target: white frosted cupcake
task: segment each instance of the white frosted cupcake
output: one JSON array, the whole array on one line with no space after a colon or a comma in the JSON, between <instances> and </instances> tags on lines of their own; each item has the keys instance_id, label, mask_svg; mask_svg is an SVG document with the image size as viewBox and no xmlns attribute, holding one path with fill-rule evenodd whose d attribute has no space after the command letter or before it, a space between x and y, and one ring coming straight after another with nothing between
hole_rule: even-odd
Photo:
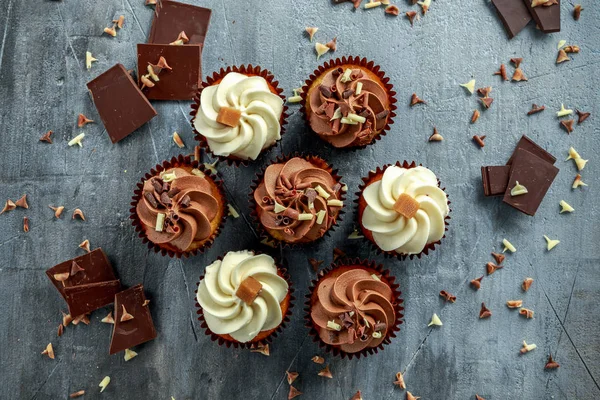
<instances>
[{"instance_id":1,"label":"white frosted cupcake","mask_svg":"<svg viewBox=\"0 0 600 400\"><path fill-rule=\"evenodd\" d=\"M238 68L234 66L215 74L204 83L192 107L192 123L197 139L203 147L216 156L232 162L239 163L256 160L261 153L274 145L281 137L286 117L284 99L280 94L282 90L278 88L277 83L269 72L262 70L258 67L244 66Z\"/></svg>"},{"instance_id":2,"label":"white frosted cupcake","mask_svg":"<svg viewBox=\"0 0 600 400\"><path fill-rule=\"evenodd\" d=\"M409 164L405 160L404 164L389 165L378 169L365 178L358 194L358 213L359 223L365 237L381 251L387 254L402 257L420 255L434 249L435 244L439 244L445 233L450 210L447 195L439 186L439 182L436 176L431 170L413 163Z\"/></svg>"},{"instance_id":3,"label":"white frosted cupcake","mask_svg":"<svg viewBox=\"0 0 600 400\"><path fill-rule=\"evenodd\" d=\"M205 268L205 274L200 280L197 291L197 306L201 308L200 319L210 335L221 344L255 344L269 340L270 336L277 332L287 318L291 305L291 289L284 271L279 269L271 256L264 254L256 254L252 251L245 250L234 252L229 252Z\"/></svg>"}]
</instances>

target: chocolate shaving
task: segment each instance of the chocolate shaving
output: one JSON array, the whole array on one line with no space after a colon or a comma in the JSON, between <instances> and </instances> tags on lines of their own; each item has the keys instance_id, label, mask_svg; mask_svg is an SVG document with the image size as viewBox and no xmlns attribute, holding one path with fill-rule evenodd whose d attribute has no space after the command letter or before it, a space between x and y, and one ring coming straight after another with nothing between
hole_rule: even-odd
<instances>
[{"instance_id":1,"label":"chocolate shaving","mask_svg":"<svg viewBox=\"0 0 600 400\"><path fill-rule=\"evenodd\" d=\"M55 207L51 206L49 206L54 212L54 214L56 218L60 218L61 215L64 209L64 206Z\"/></svg>"},{"instance_id":2,"label":"chocolate shaving","mask_svg":"<svg viewBox=\"0 0 600 400\"><path fill-rule=\"evenodd\" d=\"M57 330L57 336L60 337L61 337L64 332L64 326L61 324L59 324Z\"/></svg>"},{"instance_id":3,"label":"chocolate shaving","mask_svg":"<svg viewBox=\"0 0 600 400\"><path fill-rule=\"evenodd\" d=\"M340 259L346 257L346 253L340 249L338 248L334 248L333 251L333 262L337 262Z\"/></svg>"},{"instance_id":4,"label":"chocolate shaving","mask_svg":"<svg viewBox=\"0 0 600 400\"><path fill-rule=\"evenodd\" d=\"M250 351L254 353L259 353L265 356L270 356L270 351L268 343L263 346L264 345L258 345L255 347L251 348L251 350Z\"/></svg>"},{"instance_id":5,"label":"chocolate shaving","mask_svg":"<svg viewBox=\"0 0 600 400\"><path fill-rule=\"evenodd\" d=\"M475 123L479 118L480 117L480 113L479 110L474 110L471 119L471 123Z\"/></svg>"},{"instance_id":6,"label":"chocolate shaving","mask_svg":"<svg viewBox=\"0 0 600 400\"><path fill-rule=\"evenodd\" d=\"M494 258L497 264L499 265L503 262L505 258L504 254L492 252L491 254Z\"/></svg>"},{"instance_id":7,"label":"chocolate shaving","mask_svg":"<svg viewBox=\"0 0 600 400\"><path fill-rule=\"evenodd\" d=\"M85 394L85 390L79 390L79 391L72 393L68 396L71 398L76 398L84 395Z\"/></svg>"},{"instance_id":8,"label":"chocolate shaving","mask_svg":"<svg viewBox=\"0 0 600 400\"><path fill-rule=\"evenodd\" d=\"M111 310L101 321L101 322L110 324L114 324L115 321L114 320L112 311Z\"/></svg>"},{"instance_id":9,"label":"chocolate shaving","mask_svg":"<svg viewBox=\"0 0 600 400\"><path fill-rule=\"evenodd\" d=\"M337 47L337 37L334 37L332 40L325 44L328 48L334 52L336 51Z\"/></svg>"},{"instance_id":10,"label":"chocolate shaving","mask_svg":"<svg viewBox=\"0 0 600 400\"><path fill-rule=\"evenodd\" d=\"M406 394L406 400L419 400L420 398L421 397L412 395L412 393L407 391Z\"/></svg>"},{"instance_id":11,"label":"chocolate shaving","mask_svg":"<svg viewBox=\"0 0 600 400\"><path fill-rule=\"evenodd\" d=\"M522 287L523 291L528 291L532 284L534 280L532 279L534 278L525 278L522 284Z\"/></svg>"},{"instance_id":12,"label":"chocolate shaving","mask_svg":"<svg viewBox=\"0 0 600 400\"><path fill-rule=\"evenodd\" d=\"M481 277L471 280L470 283L475 289L479 290L481 287L481 282L484 277L485 276L481 276Z\"/></svg>"},{"instance_id":13,"label":"chocolate shaving","mask_svg":"<svg viewBox=\"0 0 600 400\"><path fill-rule=\"evenodd\" d=\"M317 355L316 355L311 358L311 359L314 363L319 364L323 364L325 362L324 358Z\"/></svg>"},{"instance_id":14,"label":"chocolate shaving","mask_svg":"<svg viewBox=\"0 0 600 400\"><path fill-rule=\"evenodd\" d=\"M346 89L342 94L342 98L344 99L348 99L354 92L354 90L350 89Z\"/></svg>"},{"instance_id":15,"label":"chocolate shaving","mask_svg":"<svg viewBox=\"0 0 600 400\"><path fill-rule=\"evenodd\" d=\"M12 200L8 199L5 204L4 208L0 211L0 215L1 214L8 211L14 210L16 207L16 205Z\"/></svg>"},{"instance_id":16,"label":"chocolate shaving","mask_svg":"<svg viewBox=\"0 0 600 400\"><path fill-rule=\"evenodd\" d=\"M532 319L534 316L534 311L526 308L522 308L519 310L519 314L527 318L528 319Z\"/></svg>"},{"instance_id":17,"label":"chocolate shaving","mask_svg":"<svg viewBox=\"0 0 600 400\"><path fill-rule=\"evenodd\" d=\"M51 359L55 359L55 355L53 349L53 347L51 343L49 343L46 347L41 353L41 354L46 355Z\"/></svg>"},{"instance_id":18,"label":"chocolate shaving","mask_svg":"<svg viewBox=\"0 0 600 400\"><path fill-rule=\"evenodd\" d=\"M299 374L296 372L292 372L286 371L286 376L288 384L290 385L298 378Z\"/></svg>"},{"instance_id":19,"label":"chocolate shaving","mask_svg":"<svg viewBox=\"0 0 600 400\"><path fill-rule=\"evenodd\" d=\"M152 207L156 209L159 205L153 194L150 192L145 192L144 194L144 198L149 202Z\"/></svg>"},{"instance_id":20,"label":"chocolate shaving","mask_svg":"<svg viewBox=\"0 0 600 400\"><path fill-rule=\"evenodd\" d=\"M73 321L73 319L70 314L67 314L61 311L62 315L62 324L65 328L66 327Z\"/></svg>"},{"instance_id":21,"label":"chocolate shaving","mask_svg":"<svg viewBox=\"0 0 600 400\"><path fill-rule=\"evenodd\" d=\"M320 91L323 96L327 98L331 98L332 94L332 91L328 88L323 85L320 85L319 88Z\"/></svg>"},{"instance_id":22,"label":"chocolate shaving","mask_svg":"<svg viewBox=\"0 0 600 400\"><path fill-rule=\"evenodd\" d=\"M406 12L405 14L409 20L412 27L414 24L414 20L417 15L417 12L415 11L408 11L410 12ZM413 1L413 5L414 4L417 2Z\"/></svg>"},{"instance_id":23,"label":"chocolate shaving","mask_svg":"<svg viewBox=\"0 0 600 400\"><path fill-rule=\"evenodd\" d=\"M437 142L442 141L443 141L443 138L441 134L440 135L436 127L435 128L434 126L432 135L429 137L428 141L432 142L433 141Z\"/></svg>"},{"instance_id":24,"label":"chocolate shaving","mask_svg":"<svg viewBox=\"0 0 600 400\"><path fill-rule=\"evenodd\" d=\"M538 113L544 110L545 110L545 106L539 106L533 102L531 110L527 112L527 115L532 115L536 113Z\"/></svg>"},{"instance_id":25,"label":"chocolate shaving","mask_svg":"<svg viewBox=\"0 0 600 400\"><path fill-rule=\"evenodd\" d=\"M26 215L24 218L23 216L23 231L25 232L29 232L29 219Z\"/></svg>"},{"instance_id":26,"label":"chocolate shaving","mask_svg":"<svg viewBox=\"0 0 600 400\"><path fill-rule=\"evenodd\" d=\"M327 366L318 372L318 376L324 377L327 378L332 379L333 377L329 368L329 366Z\"/></svg>"},{"instance_id":27,"label":"chocolate shaving","mask_svg":"<svg viewBox=\"0 0 600 400\"><path fill-rule=\"evenodd\" d=\"M488 97L492 90L492 87L486 87L482 88L478 88L477 91L478 95L485 98Z\"/></svg>"},{"instance_id":28,"label":"chocolate shaving","mask_svg":"<svg viewBox=\"0 0 600 400\"><path fill-rule=\"evenodd\" d=\"M54 131L50 130L44 134L40 137L39 141L43 141L48 143L50 144L54 143L53 142L51 138L51 134L52 136L53 132Z\"/></svg>"},{"instance_id":29,"label":"chocolate shaving","mask_svg":"<svg viewBox=\"0 0 600 400\"><path fill-rule=\"evenodd\" d=\"M363 400L362 395L360 390L358 390L352 397L350 400Z\"/></svg>"},{"instance_id":30,"label":"chocolate shaving","mask_svg":"<svg viewBox=\"0 0 600 400\"><path fill-rule=\"evenodd\" d=\"M299 391L299 390L292 386L291 385L289 391L288 396L288 400L294 399L294 398L303 394L303 393Z\"/></svg>"},{"instance_id":31,"label":"chocolate shaving","mask_svg":"<svg viewBox=\"0 0 600 400\"><path fill-rule=\"evenodd\" d=\"M379 322L375 324L373 328L375 332L378 332L383 331L387 329L387 324L383 322Z\"/></svg>"},{"instance_id":32,"label":"chocolate shaving","mask_svg":"<svg viewBox=\"0 0 600 400\"><path fill-rule=\"evenodd\" d=\"M343 69L340 67L339 67L337 68L336 69L332 71L333 76L336 77L344 73Z\"/></svg>"},{"instance_id":33,"label":"chocolate shaving","mask_svg":"<svg viewBox=\"0 0 600 400\"><path fill-rule=\"evenodd\" d=\"M83 114L79 114L78 116L78 120L77 124L78 128L81 128L87 124L90 123L94 122L93 120L89 119L84 115Z\"/></svg>"},{"instance_id":34,"label":"chocolate shaving","mask_svg":"<svg viewBox=\"0 0 600 400\"><path fill-rule=\"evenodd\" d=\"M80 243L78 247L83 249L86 250L89 254L90 250L90 243L88 239L86 239L81 243Z\"/></svg>"},{"instance_id":35,"label":"chocolate shaving","mask_svg":"<svg viewBox=\"0 0 600 400\"><path fill-rule=\"evenodd\" d=\"M484 140L486 137L486 135L481 136L475 135L474 135L472 139L482 148L485 146Z\"/></svg>"},{"instance_id":36,"label":"chocolate shaving","mask_svg":"<svg viewBox=\"0 0 600 400\"><path fill-rule=\"evenodd\" d=\"M503 268L503 266L500 266L495 264L491 262L489 262L486 264L487 274L489 275L493 274L496 270Z\"/></svg>"},{"instance_id":37,"label":"chocolate shaving","mask_svg":"<svg viewBox=\"0 0 600 400\"><path fill-rule=\"evenodd\" d=\"M309 258L308 261L310 264L313 270L313 271L317 272L319 268L324 261L322 260L318 260L314 258Z\"/></svg>"},{"instance_id":38,"label":"chocolate shaving","mask_svg":"<svg viewBox=\"0 0 600 400\"><path fill-rule=\"evenodd\" d=\"M584 122L591 114L590 112L583 112L579 110L576 110L576 114L578 115L578 119L577 123L580 124Z\"/></svg>"},{"instance_id":39,"label":"chocolate shaving","mask_svg":"<svg viewBox=\"0 0 600 400\"><path fill-rule=\"evenodd\" d=\"M180 206L185 208L188 207L191 201L191 200L190 196L186 194L186 195L183 196L179 202L179 204Z\"/></svg>"},{"instance_id":40,"label":"chocolate shaving","mask_svg":"<svg viewBox=\"0 0 600 400\"><path fill-rule=\"evenodd\" d=\"M70 276L73 276L80 272L85 272L85 269L80 266L76 261L72 261L71 269L70 272Z\"/></svg>"},{"instance_id":41,"label":"chocolate shaving","mask_svg":"<svg viewBox=\"0 0 600 400\"><path fill-rule=\"evenodd\" d=\"M497 75L501 76L502 80L507 81L508 79L506 71L506 68L504 64L501 64L499 70L492 75Z\"/></svg>"},{"instance_id":42,"label":"chocolate shaving","mask_svg":"<svg viewBox=\"0 0 600 400\"><path fill-rule=\"evenodd\" d=\"M491 317L492 313L491 312L485 305L485 303L482 303L481 308L479 315L479 318L482 319Z\"/></svg>"},{"instance_id":43,"label":"chocolate shaving","mask_svg":"<svg viewBox=\"0 0 600 400\"><path fill-rule=\"evenodd\" d=\"M519 68L520 65L523 60L523 58L511 58L510 61L514 64L515 68Z\"/></svg>"},{"instance_id":44,"label":"chocolate shaving","mask_svg":"<svg viewBox=\"0 0 600 400\"><path fill-rule=\"evenodd\" d=\"M444 290L443 290L438 294L448 302L455 303L457 297L448 292Z\"/></svg>"},{"instance_id":45,"label":"chocolate shaving","mask_svg":"<svg viewBox=\"0 0 600 400\"><path fill-rule=\"evenodd\" d=\"M160 202L167 206L172 204L172 202L171 200L166 192L162 192L160 196Z\"/></svg>"},{"instance_id":46,"label":"chocolate shaving","mask_svg":"<svg viewBox=\"0 0 600 400\"><path fill-rule=\"evenodd\" d=\"M390 5L385 8L385 13L390 15L397 16L399 15L399 11L400 12L398 7L394 5Z\"/></svg>"},{"instance_id":47,"label":"chocolate shaving","mask_svg":"<svg viewBox=\"0 0 600 400\"><path fill-rule=\"evenodd\" d=\"M181 189L175 187L171 187L167 194L168 196L168 197L172 198L178 194L180 191L181 193Z\"/></svg>"},{"instance_id":48,"label":"chocolate shaving","mask_svg":"<svg viewBox=\"0 0 600 400\"><path fill-rule=\"evenodd\" d=\"M79 218L81 220L85 221L85 217L82 211L78 208L73 211L72 218L73 219Z\"/></svg>"},{"instance_id":49,"label":"chocolate shaving","mask_svg":"<svg viewBox=\"0 0 600 400\"><path fill-rule=\"evenodd\" d=\"M476 393L475 398L477 400L485 400L485 399L477 394Z\"/></svg>"},{"instance_id":50,"label":"chocolate shaving","mask_svg":"<svg viewBox=\"0 0 600 400\"><path fill-rule=\"evenodd\" d=\"M573 17L576 21L580 19L580 16L581 12L583 9L581 5L582 4L576 4L574 7L573 13Z\"/></svg>"},{"instance_id":51,"label":"chocolate shaving","mask_svg":"<svg viewBox=\"0 0 600 400\"><path fill-rule=\"evenodd\" d=\"M560 365L553 359L552 355L549 355L549 357L544 369L555 369L560 367Z\"/></svg>"},{"instance_id":52,"label":"chocolate shaving","mask_svg":"<svg viewBox=\"0 0 600 400\"><path fill-rule=\"evenodd\" d=\"M494 100L493 98L487 97L483 97L485 98L480 98L480 100L485 108L485 109L489 109L491 106Z\"/></svg>"},{"instance_id":53,"label":"chocolate shaving","mask_svg":"<svg viewBox=\"0 0 600 400\"><path fill-rule=\"evenodd\" d=\"M155 190L157 194L161 194L163 190L163 185L162 181L157 178L151 180L151 183Z\"/></svg>"},{"instance_id":54,"label":"chocolate shaving","mask_svg":"<svg viewBox=\"0 0 600 400\"><path fill-rule=\"evenodd\" d=\"M574 129L574 119L568 119L570 120L566 120L560 121L560 124L567 132L569 135Z\"/></svg>"},{"instance_id":55,"label":"chocolate shaving","mask_svg":"<svg viewBox=\"0 0 600 400\"><path fill-rule=\"evenodd\" d=\"M29 208L26 197L28 196L25 194L15 202L15 206L27 209Z\"/></svg>"},{"instance_id":56,"label":"chocolate shaving","mask_svg":"<svg viewBox=\"0 0 600 400\"><path fill-rule=\"evenodd\" d=\"M513 80L511 81L526 81L528 80L521 69L520 68L516 68L511 79Z\"/></svg>"},{"instance_id":57,"label":"chocolate shaving","mask_svg":"<svg viewBox=\"0 0 600 400\"><path fill-rule=\"evenodd\" d=\"M564 49L560 49L557 56L556 61L555 63L558 64L571 60Z\"/></svg>"},{"instance_id":58,"label":"chocolate shaving","mask_svg":"<svg viewBox=\"0 0 600 400\"><path fill-rule=\"evenodd\" d=\"M406 386L404 380L403 375L401 372L397 372L396 375L396 381L392 382L401 389L406 389Z\"/></svg>"},{"instance_id":59,"label":"chocolate shaving","mask_svg":"<svg viewBox=\"0 0 600 400\"><path fill-rule=\"evenodd\" d=\"M427 104L426 102L418 97L416 93L413 93L411 99L410 105L411 107L417 104Z\"/></svg>"}]
</instances>

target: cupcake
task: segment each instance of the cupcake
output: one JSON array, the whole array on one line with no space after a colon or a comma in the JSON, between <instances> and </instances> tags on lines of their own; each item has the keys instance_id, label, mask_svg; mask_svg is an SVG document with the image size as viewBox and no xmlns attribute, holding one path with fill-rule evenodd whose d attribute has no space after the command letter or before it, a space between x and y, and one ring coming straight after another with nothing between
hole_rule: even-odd
<instances>
[{"instance_id":1,"label":"cupcake","mask_svg":"<svg viewBox=\"0 0 600 400\"><path fill-rule=\"evenodd\" d=\"M280 139L286 118L284 102L285 98L280 95L282 89L278 88L278 83L268 71L250 65L239 67L231 67L214 74L203 83L192 107L192 123L197 139L203 147L213 154L230 163L246 163L250 160L255 160L264 151L270 148Z\"/></svg>"},{"instance_id":2,"label":"cupcake","mask_svg":"<svg viewBox=\"0 0 600 400\"><path fill-rule=\"evenodd\" d=\"M389 343L399 330L399 326L402 322L402 300L395 279L389 272L373 262L356 260L344 260L339 264L334 264L320 273L318 279L314 281L310 293L307 297L306 320L312 336L322 347L336 355L355 357L366 356L375 353Z\"/></svg>"},{"instance_id":3,"label":"cupcake","mask_svg":"<svg viewBox=\"0 0 600 400\"><path fill-rule=\"evenodd\" d=\"M199 318L208 335L221 344L248 347L268 343L290 318L292 304L292 290L288 282L285 272L277 267L274 258L265 254L256 254L252 251L244 250L236 252L231 251L205 268L205 275L200 278L196 295Z\"/></svg>"},{"instance_id":4,"label":"cupcake","mask_svg":"<svg viewBox=\"0 0 600 400\"><path fill-rule=\"evenodd\" d=\"M277 160L266 168L261 176L255 180L251 197L252 214L264 236L268 239L289 244L304 244L313 242L322 237L336 224L343 206L344 194L340 178L325 161L320 158L312 156L305 157L293 156Z\"/></svg>"},{"instance_id":5,"label":"cupcake","mask_svg":"<svg viewBox=\"0 0 600 400\"><path fill-rule=\"evenodd\" d=\"M445 233L450 210L447 195L439 186L439 182L433 171L413 163L409 165L406 161L402 164L388 165L371 172L367 178L363 178L364 183L360 188L358 203L358 221L364 235L381 252L402 258L425 254L439 244Z\"/></svg>"},{"instance_id":6,"label":"cupcake","mask_svg":"<svg viewBox=\"0 0 600 400\"><path fill-rule=\"evenodd\" d=\"M216 181L204 167L188 157L179 156L156 167L141 180L134 195L131 209L133 224L149 247L173 257L198 253L209 247L218 233L225 216L226 199L220 181Z\"/></svg>"},{"instance_id":7,"label":"cupcake","mask_svg":"<svg viewBox=\"0 0 600 400\"><path fill-rule=\"evenodd\" d=\"M389 128L396 108L393 87L378 66L357 57L343 57L326 63L318 68L305 83L302 94L303 100L302 110L312 130L321 138L337 148L355 148L364 147L379 139Z\"/></svg>"}]
</instances>

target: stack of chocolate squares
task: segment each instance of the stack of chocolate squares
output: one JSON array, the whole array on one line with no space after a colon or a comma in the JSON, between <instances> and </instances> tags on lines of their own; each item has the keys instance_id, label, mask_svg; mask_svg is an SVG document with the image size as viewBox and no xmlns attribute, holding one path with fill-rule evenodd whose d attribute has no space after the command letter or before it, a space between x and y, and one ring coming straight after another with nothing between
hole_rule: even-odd
<instances>
[{"instance_id":1,"label":"stack of chocolate squares","mask_svg":"<svg viewBox=\"0 0 600 400\"><path fill-rule=\"evenodd\" d=\"M123 139L158 114L148 100L192 100L196 93L202 80L201 58L212 10L168 0L161 0L156 5L155 13L147 44L137 44L137 84L123 65L117 64L87 84L95 105L111 141L115 143Z\"/></svg>"},{"instance_id":2,"label":"stack of chocolate squares","mask_svg":"<svg viewBox=\"0 0 600 400\"><path fill-rule=\"evenodd\" d=\"M144 295L143 286L139 285L123 290L108 259L102 249L98 248L82 256L61 263L51 268L46 271L47 276L65 300L72 318L78 319L98 309L114 303L115 310L106 321L114 324L109 354L113 354L127 349L155 338L156 332L148 307L149 302Z\"/></svg>"},{"instance_id":3,"label":"stack of chocolate squares","mask_svg":"<svg viewBox=\"0 0 600 400\"><path fill-rule=\"evenodd\" d=\"M523 134L506 166L481 166L483 188L485 196L498 196L503 195L503 201L511 206L524 213L533 216L536 212L559 170L554 164L557 159Z\"/></svg>"},{"instance_id":4,"label":"stack of chocolate squares","mask_svg":"<svg viewBox=\"0 0 600 400\"><path fill-rule=\"evenodd\" d=\"M541 31L545 33L560 32L560 0L492 0L493 3L508 35L511 39L516 36L533 18Z\"/></svg>"}]
</instances>

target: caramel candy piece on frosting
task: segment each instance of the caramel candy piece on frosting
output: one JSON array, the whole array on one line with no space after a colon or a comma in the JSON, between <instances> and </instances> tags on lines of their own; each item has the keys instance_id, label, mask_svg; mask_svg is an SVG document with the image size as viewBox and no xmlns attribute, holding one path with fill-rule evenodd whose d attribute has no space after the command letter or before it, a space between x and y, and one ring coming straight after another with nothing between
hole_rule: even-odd
<instances>
[{"instance_id":1,"label":"caramel candy piece on frosting","mask_svg":"<svg viewBox=\"0 0 600 400\"><path fill-rule=\"evenodd\" d=\"M398 198L395 203L393 208L397 212L403 216L408 219L413 218L419 209L420 207L419 203L413 198L409 195L402 193Z\"/></svg>"},{"instance_id":2,"label":"caramel candy piece on frosting","mask_svg":"<svg viewBox=\"0 0 600 400\"><path fill-rule=\"evenodd\" d=\"M218 114L217 118L217 122L232 127L238 126L241 116L241 111L232 108L226 107L221 107Z\"/></svg>"},{"instance_id":3,"label":"caramel candy piece on frosting","mask_svg":"<svg viewBox=\"0 0 600 400\"><path fill-rule=\"evenodd\" d=\"M262 284L257 280L251 276L248 276L240 285L235 294L239 298L247 304L251 305L262 289Z\"/></svg>"}]
</instances>

